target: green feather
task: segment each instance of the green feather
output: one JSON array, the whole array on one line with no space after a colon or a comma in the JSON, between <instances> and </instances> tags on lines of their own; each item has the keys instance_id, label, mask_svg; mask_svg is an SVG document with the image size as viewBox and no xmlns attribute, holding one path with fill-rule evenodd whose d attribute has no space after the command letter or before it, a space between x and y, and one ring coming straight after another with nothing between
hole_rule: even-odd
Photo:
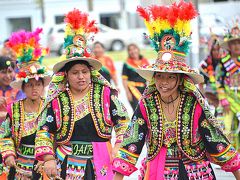
<instances>
[{"instance_id":1,"label":"green feather","mask_svg":"<svg viewBox=\"0 0 240 180\"><path fill-rule=\"evenodd\" d=\"M166 35L172 35L174 38L176 42L175 47L174 45L173 50L175 50L179 52L182 52L187 54L189 50L189 46L191 42L187 41L189 40L184 41L180 44L179 45L180 41L180 36L176 31L175 33L174 29L169 29L171 30L166 30L162 31L159 33L154 33L154 35L151 39L150 37L152 47L153 47L156 52L158 52L163 49L162 48L160 45L161 39Z\"/></svg>"},{"instance_id":2,"label":"green feather","mask_svg":"<svg viewBox=\"0 0 240 180\"><path fill-rule=\"evenodd\" d=\"M69 35L65 38L64 39L64 48L68 47L69 45L73 44L73 40L74 36L69 36Z\"/></svg>"},{"instance_id":3,"label":"green feather","mask_svg":"<svg viewBox=\"0 0 240 180\"><path fill-rule=\"evenodd\" d=\"M44 68L40 69L38 69L37 72L37 74L44 74Z\"/></svg>"},{"instance_id":4,"label":"green feather","mask_svg":"<svg viewBox=\"0 0 240 180\"><path fill-rule=\"evenodd\" d=\"M45 56L41 56L38 61L41 65L44 57Z\"/></svg>"}]
</instances>

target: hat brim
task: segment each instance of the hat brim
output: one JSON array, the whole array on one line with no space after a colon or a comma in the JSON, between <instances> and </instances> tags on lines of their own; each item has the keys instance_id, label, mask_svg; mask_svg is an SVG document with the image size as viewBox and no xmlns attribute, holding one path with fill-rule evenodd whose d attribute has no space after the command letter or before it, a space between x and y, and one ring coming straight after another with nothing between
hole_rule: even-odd
<instances>
[{"instance_id":1,"label":"hat brim","mask_svg":"<svg viewBox=\"0 0 240 180\"><path fill-rule=\"evenodd\" d=\"M56 73L58 72L69 62L75 61L79 60L88 62L95 70L100 70L102 66L101 62L100 62L96 59L89 57L90 58L86 57L72 57L74 58L67 59L57 63L53 66L53 72Z\"/></svg>"},{"instance_id":2,"label":"hat brim","mask_svg":"<svg viewBox=\"0 0 240 180\"><path fill-rule=\"evenodd\" d=\"M229 46L228 43L235 40L240 40L240 37L234 37L236 38L231 38L226 41L224 41L221 43L220 44L221 47L225 49L229 50Z\"/></svg>"},{"instance_id":3,"label":"hat brim","mask_svg":"<svg viewBox=\"0 0 240 180\"><path fill-rule=\"evenodd\" d=\"M10 85L12 88L22 90L22 84L24 80L20 79L22 80L16 80L10 83ZM46 76L42 77L39 78L42 78L44 83L44 87L48 86L49 82L50 84L51 78L50 76ZM34 79L34 77L30 77L32 78L28 78L30 79Z\"/></svg>"},{"instance_id":4,"label":"hat brim","mask_svg":"<svg viewBox=\"0 0 240 180\"><path fill-rule=\"evenodd\" d=\"M150 68L146 69L142 68L139 68L135 70L137 71L137 72L140 76L149 81L151 81L153 77L154 72L158 72L173 73L185 74L187 75L193 80L194 84L199 84L204 82L204 77L200 74L187 72L179 70L180 71L171 71L167 70L167 71L162 70L158 70Z\"/></svg>"}]
</instances>

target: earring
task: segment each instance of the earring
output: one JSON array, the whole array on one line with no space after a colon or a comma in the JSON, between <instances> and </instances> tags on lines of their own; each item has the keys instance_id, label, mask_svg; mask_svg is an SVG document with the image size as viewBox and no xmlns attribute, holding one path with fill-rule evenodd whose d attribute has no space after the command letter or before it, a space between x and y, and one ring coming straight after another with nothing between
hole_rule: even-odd
<instances>
[{"instance_id":1,"label":"earring","mask_svg":"<svg viewBox=\"0 0 240 180\"><path fill-rule=\"evenodd\" d=\"M69 84L67 80L66 86L66 90L69 90Z\"/></svg>"}]
</instances>

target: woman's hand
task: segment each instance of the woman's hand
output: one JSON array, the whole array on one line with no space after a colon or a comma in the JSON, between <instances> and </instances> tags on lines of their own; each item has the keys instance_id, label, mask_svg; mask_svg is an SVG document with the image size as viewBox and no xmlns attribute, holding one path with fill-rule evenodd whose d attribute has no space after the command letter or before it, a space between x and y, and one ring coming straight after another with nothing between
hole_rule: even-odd
<instances>
[{"instance_id":1,"label":"woman's hand","mask_svg":"<svg viewBox=\"0 0 240 180\"><path fill-rule=\"evenodd\" d=\"M44 162L42 161L37 161L39 162L35 165L34 170L35 171L38 173L41 173L43 170L43 166Z\"/></svg>"},{"instance_id":2,"label":"woman's hand","mask_svg":"<svg viewBox=\"0 0 240 180\"><path fill-rule=\"evenodd\" d=\"M13 167L17 166L16 165L15 158L12 154L11 156L8 156L5 161L6 166Z\"/></svg>"},{"instance_id":3,"label":"woman's hand","mask_svg":"<svg viewBox=\"0 0 240 180\"><path fill-rule=\"evenodd\" d=\"M116 143L113 149L112 150L112 158L113 160L116 156L119 149L121 145L121 143Z\"/></svg>"},{"instance_id":4,"label":"woman's hand","mask_svg":"<svg viewBox=\"0 0 240 180\"><path fill-rule=\"evenodd\" d=\"M114 176L114 180L123 180L124 176L121 174L117 172L116 172Z\"/></svg>"},{"instance_id":5,"label":"woman's hand","mask_svg":"<svg viewBox=\"0 0 240 180\"><path fill-rule=\"evenodd\" d=\"M43 169L47 176L51 179L51 178L55 178L58 174L57 175L58 170L57 172L57 167L56 160L49 160L45 162L44 163Z\"/></svg>"},{"instance_id":6,"label":"woman's hand","mask_svg":"<svg viewBox=\"0 0 240 180\"><path fill-rule=\"evenodd\" d=\"M46 155L45 154L44 159L43 169L47 176L51 179L51 178L55 178L58 174L56 161L53 155Z\"/></svg>"},{"instance_id":7,"label":"woman's hand","mask_svg":"<svg viewBox=\"0 0 240 180\"><path fill-rule=\"evenodd\" d=\"M240 180L240 170L237 170L233 172L234 177L235 175L236 180Z\"/></svg>"}]
</instances>

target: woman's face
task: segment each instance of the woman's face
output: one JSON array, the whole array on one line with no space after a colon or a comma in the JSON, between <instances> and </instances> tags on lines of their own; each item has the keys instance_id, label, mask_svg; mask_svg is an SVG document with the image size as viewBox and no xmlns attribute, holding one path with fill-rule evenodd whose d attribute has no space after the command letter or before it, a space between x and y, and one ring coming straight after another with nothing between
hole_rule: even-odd
<instances>
[{"instance_id":1,"label":"woman's face","mask_svg":"<svg viewBox=\"0 0 240 180\"><path fill-rule=\"evenodd\" d=\"M212 47L212 55L213 59L219 59L220 57L220 49L219 45L216 45Z\"/></svg>"},{"instance_id":2,"label":"woman's face","mask_svg":"<svg viewBox=\"0 0 240 180\"><path fill-rule=\"evenodd\" d=\"M67 77L69 84L70 88L76 91L82 91L84 90L90 85L91 81L91 74L90 70L88 66L84 64L75 64L67 73Z\"/></svg>"},{"instance_id":3,"label":"woman's face","mask_svg":"<svg viewBox=\"0 0 240 180\"><path fill-rule=\"evenodd\" d=\"M179 74L171 73L156 73L154 77L157 90L158 90L162 97L168 97L174 94L175 93L177 93L179 84L180 84L180 76Z\"/></svg>"},{"instance_id":4,"label":"woman's face","mask_svg":"<svg viewBox=\"0 0 240 180\"><path fill-rule=\"evenodd\" d=\"M134 46L130 46L128 49L128 53L130 58L134 59L138 59L139 57L139 55L140 53L138 48Z\"/></svg>"},{"instance_id":5,"label":"woman's face","mask_svg":"<svg viewBox=\"0 0 240 180\"><path fill-rule=\"evenodd\" d=\"M8 67L10 68L0 70L0 86L4 86L5 87L10 85L10 84L13 80L15 76L15 73L13 68L12 67Z\"/></svg>"},{"instance_id":6,"label":"woman's face","mask_svg":"<svg viewBox=\"0 0 240 180\"><path fill-rule=\"evenodd\" d=\"M23 85L23 90L26 95L26 97L32 100L36 100L42 96L43 96L44 90L44 85L42 80L30 79L29 80L29 81Z\"/></svg>"},{"instance_id":7,"label":"woman's face","mask_svg":"<svg viewBox=\"0 0 240 180\"><path fill-rule=\"evenodd\" d=\"M230 41L228 45L229 45L229 49L231 52L231 54L239 56L240 54L240 40L239 39L237 40Z\"/></svg>"},{"instance_id":8,"label":"woman's face","mask_svg":"<svg viewBox=\"0 0 240 180\"><path fill-rule=\"evenodd\" d=\"M93 50L93 52L96 57L100 57L103 56L103 55L105 51L103 47L99 44L95 44Z\"/></svg>"}]
</instances>

